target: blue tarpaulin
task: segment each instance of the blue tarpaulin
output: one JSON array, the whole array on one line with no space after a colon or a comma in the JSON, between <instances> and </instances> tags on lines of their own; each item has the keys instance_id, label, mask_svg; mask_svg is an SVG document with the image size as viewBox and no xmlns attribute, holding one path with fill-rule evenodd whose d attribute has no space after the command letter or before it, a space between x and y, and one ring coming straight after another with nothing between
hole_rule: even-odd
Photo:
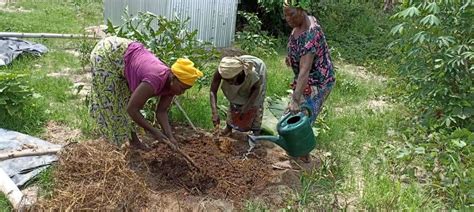
<instances>
[{"instance_id":1,"label":"blue tarpaulin","mask_svg":"<svg viewBox=\"0 0 474 212\"><path fill-rule=\"evenodd\" d=\"M29 156L0 160L0 167L8 174L15 184L19 187L23 186L27 182L38 174L52 163L57 160L57 156L54 153L49 155ZM60 148L62 145L53 144L35 137L13 131L6 130L0 128L0 153L6 153L12 151L18 151L28 149L35 149L37 150L53 148Z\"/></svg>"},{"instance_id":2,"label":"blue tarpaulin","mask_svg":"<svg viewBox=\"0 0 474 212\"><path fill-rule=\"evenodd\" d=\"M40 55L47 52L48 51L47 47L41 44L39 44L27 41L14 38L4 38L0 37L0 66L6 65L10 63L17 57L21 54L25 53L29 53L35 55Z\"/></svg>"}]
</instances>

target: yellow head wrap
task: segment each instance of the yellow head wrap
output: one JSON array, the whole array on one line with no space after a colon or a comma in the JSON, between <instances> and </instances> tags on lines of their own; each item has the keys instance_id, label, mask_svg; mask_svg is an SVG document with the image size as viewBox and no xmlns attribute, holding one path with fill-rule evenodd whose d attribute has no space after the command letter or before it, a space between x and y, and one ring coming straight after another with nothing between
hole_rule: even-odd
<instances>
[{"instance_id":1,"label":"yellow head wrap","mask_svg":"<svg viewBox=\"0 0 474 212\"><path fill-rule=\"evenodd\" d=\"M192 86L199 77L203 76L203 73L196 68L195 69L194 64L191 60L183 58L179 58L171 67L172 73L177 77L179 81L187 85L188 85Z\"/></svg>"}]
</instances>

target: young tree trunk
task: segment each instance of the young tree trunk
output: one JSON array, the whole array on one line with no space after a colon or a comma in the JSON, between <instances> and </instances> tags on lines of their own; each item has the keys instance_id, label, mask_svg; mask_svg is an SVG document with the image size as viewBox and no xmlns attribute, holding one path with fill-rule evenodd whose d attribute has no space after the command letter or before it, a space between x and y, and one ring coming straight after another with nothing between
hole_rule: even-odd
<instances>
[{"instance_id":1,"label":"young tree trunk","mask_svg":"<svg viewBox=\"0 0 474 212\"><path fill-rule=\"evenodd\" d=\"M390 12L394 7L395 4L397 0L384 0L384 6L383 10L386 12Z\"/></svg>"},{"instance_id":2,"label":"young tree trunk","mask_svg":"<svg viewBox=\"0 0 474 212\"><path fill-rule=\"evenodd\" d=\"M50 154L54 154L61 150L62 147L53 147L55 148L39 149L27 149L19 151L9 151L1 153L0 154L0 161L13 158L31 156L36 156Z\"/></svg>"},{"instance_id":3,"label":"young tree trunk","mask_svg":"<svg viewBox=\"0 0 474 212\"><path fill-rule=\"evenodd\" d=\"M5 195L12 205L15 210L17 210L21 208L22 204L22 200L24 199L24 195L23 194L18 188L5 171L1 168L0 169L0 191L5 194Z\"/></svg>"}]
</instances>

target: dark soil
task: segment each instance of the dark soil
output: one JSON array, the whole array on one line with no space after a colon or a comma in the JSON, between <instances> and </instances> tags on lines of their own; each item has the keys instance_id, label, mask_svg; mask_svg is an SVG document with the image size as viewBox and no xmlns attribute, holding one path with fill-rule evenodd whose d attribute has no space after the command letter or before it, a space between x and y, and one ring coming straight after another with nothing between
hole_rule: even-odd
<instances>
[{"instance_id":1,"label":"dark soil","mask_svg":"<svg viewBox=\"0 0 474 212\"><path fill-rule=\"evenodd\" d=\"M179 138L180 148L192 158L203 171L198 173L195 169L190 168L182 156L174 152L164 144L158 144L152 151L131 153L130 158L133 169L148 169L136 173L149 173L145 178L149 187L155 191L160 191L164 189L171 189L176 191L180 188L184 189L189 193L193 195L204 195L221 199L228 199L238 202L249 197L253 193L258 192L269 184L271 170L271 166L262 160L265 156L265 151L256 151L248 157L243 157L249 147L247 141L224 137L216 137L211 134L202 132L196 133L185 129L181 129L176 137Z\"/></svg>"}]
</instances>

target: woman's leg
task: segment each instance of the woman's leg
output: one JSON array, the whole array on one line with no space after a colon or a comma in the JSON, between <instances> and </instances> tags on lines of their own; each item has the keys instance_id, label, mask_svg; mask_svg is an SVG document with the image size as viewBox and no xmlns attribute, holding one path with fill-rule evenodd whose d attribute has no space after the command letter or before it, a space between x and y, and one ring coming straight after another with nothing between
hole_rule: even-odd
<instances>
[{"instance_id":1,"label":"woman's leg","mask_svg":"<svg viewBox=\"0 0 474 212\"><path fill-rule=\"evenodd\" d=\"M314 86L313 85L312 91L313 91L311 96L307 96L305 104L306 104L311 107L312 111L311 120L312 125L316 120L318 116L322 109L323 104L327 98L327 97L330 93L332 89L334 84L332 83L319 90ZM310 154L297 158L308 164L311 160Z\"/></svg>"},{"instance_id":2,"label":"woman's leg","mask_svg":"<svg viewBox=\"0 0 474 212\"><path fill-rule=\"evenodd\" d=\"M113 39L107 38L98 43L91 54L92 74L92 84L90 114L96 119L99 126L100 134L120 147L125 142L131 140L132 136L130 132L135 131L134 126L126 110L127 104L130 97L130 92L126 81L122 74L123 70L123 55L127 46L117 42Z\"/></svg>"},{"instance_id":3,"label":"woman's leg","mask_svg":"<svg viewBox=\"0 0 474 212\"><path fill-rule=\"evenodd\" d=\"M226 124L226 128L224 130L222 134L225 136L230 136L232 133L232 127L230 125Z\"/></svg>"},{"instance_id":4,"label":"woman's leg","mask_svg":"<svg viewBox=\"0 0 474 212\"><path fill-rule=\"evenodd\" d=\"M130 145L134 147L135 148L143 150L149 150L149 147L143 143L141 142L136 133L137 132L132 131L131 134Z\"/></svg>"}]
</instances>

